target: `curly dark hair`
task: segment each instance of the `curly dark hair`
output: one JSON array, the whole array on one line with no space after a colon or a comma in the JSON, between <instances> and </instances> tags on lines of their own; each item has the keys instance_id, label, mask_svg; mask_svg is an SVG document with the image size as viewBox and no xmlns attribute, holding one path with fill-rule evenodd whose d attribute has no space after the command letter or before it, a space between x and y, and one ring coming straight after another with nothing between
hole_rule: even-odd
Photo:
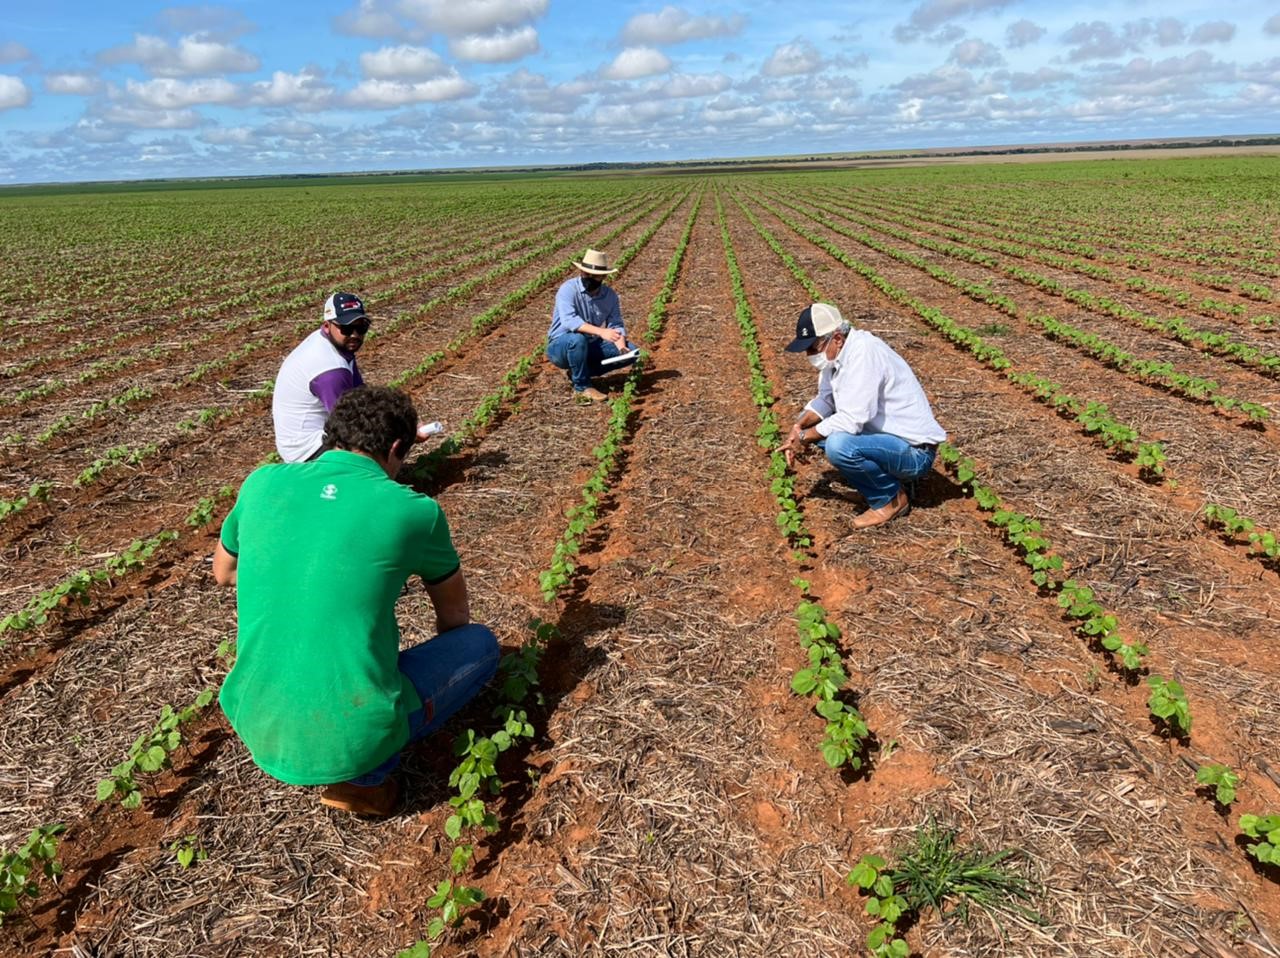
<instances>
[{"instance_id":1,"label":"curly dark hair","mask_svg":"<svg viewBox=\"0 0 1280 958\"><path fill-rule=\"evenodd\" d=\"M342 395L328 417L325 428L324 449L339 449L361 452L384 458L388 455L395 441L400 439L402 453L406 453L416 437L418 417L411 399L403 392L394 388L361 386L348 391Z\"/></svg>"}]
</instances>

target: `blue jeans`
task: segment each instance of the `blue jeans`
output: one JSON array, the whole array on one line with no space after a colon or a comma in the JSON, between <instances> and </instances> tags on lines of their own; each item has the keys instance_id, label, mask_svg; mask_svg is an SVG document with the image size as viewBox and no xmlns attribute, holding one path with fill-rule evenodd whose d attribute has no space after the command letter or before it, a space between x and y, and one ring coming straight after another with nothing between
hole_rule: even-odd
<instances>
[{"instance_id":1,"label":"blue jeans","mask_svg":"<svg viewBox=\"0 0 1280 958\"><path fill-rule=\"evenodd\" d=\"M925 448L913 446L900 437L885 433L868 433L858 434L834 432L821 445L830 463L836 467L845 481L862 494L872 509L887 505L898 493L902 480L915 480L931 471L937 447Z\"/></svg>"},{"instance_id":2,"label":"blue jeans","mask_svg":"<svg viewBox=\"0 0 1280 958\"><path fill-rule=\"evenodd\" d=\"M398 667L411 681L423 703L423 708L409 713L410 742L421 739L435 731L481 691L497 670L499 655L497 638L489 628L477 624L469 624L448 631L399 653ZM354 785L369 786L380 785L401 762L398 751L377 767L349 781Z\"/></svg>"},{"instance_id":3,"label":"blue jeans","mask_svg":"<svg viewBox=\"0 0 1280 958\"><path fill-rule=\"evenodd\" d=\"M566 333L552 338L547 344L546 355L550 362L558 368L568 370L574 391L581 392L591 386L591 379L603 374L602 360L616 356L627 350L620 350L612 343L593 335L582 333ZM627 367L635 362L634 358L608 366L610 372Z\"/></svg>"}]
</instances>

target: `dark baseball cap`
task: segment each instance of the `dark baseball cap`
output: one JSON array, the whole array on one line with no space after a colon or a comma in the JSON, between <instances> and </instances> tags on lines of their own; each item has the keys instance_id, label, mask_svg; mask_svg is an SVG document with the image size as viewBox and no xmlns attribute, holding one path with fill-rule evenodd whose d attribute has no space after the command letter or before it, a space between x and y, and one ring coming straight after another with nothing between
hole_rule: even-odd
<instances>
[{"instance_id":1,"label":"dark baseball cap","mask_svg":"<svg viewBox=\"0 0 1280 958\"><path fill-rule=\"evenodd\" d=\"M344 326L366 317L364 305L361 299L353 293L337 292L332 295L325 301L323 314L325 320Z\"/></svg>"},{"instance_id":2,"label":"dark baseball cap","mask_svg":"<svg viewBox=\"0 0 1280 958\"><path fill-rule=\"evenodd\" d=\"M824 303L814 303L799 314L796 329L796 336L784 349L790 352L803 352L819 340L838 330L844 321L837 307Z\"/></svg>"}]
</instances>

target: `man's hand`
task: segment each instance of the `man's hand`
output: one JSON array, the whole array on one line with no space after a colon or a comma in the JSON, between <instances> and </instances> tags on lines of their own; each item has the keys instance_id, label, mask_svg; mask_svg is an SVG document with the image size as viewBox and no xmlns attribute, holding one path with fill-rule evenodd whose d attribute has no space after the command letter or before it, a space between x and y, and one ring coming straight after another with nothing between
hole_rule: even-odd
<instances>
[{"instance_id":1,"label":"man's hand","mask_svg":"<svg viewBox=\"0 0 1280 958\"><path fill-rule=\"evenodd\" d=\"M803 458L807 453L807 447L802 438L803 429L797 422L792 428L783 444L779 448L784 454L788 467L793 467L798 458Z\"/></svg>"},{"instance_id":2,"label":"man's hand","mask_svg":"<svg viewBox=\"0 0 1280 958\"><path fill-rule=\"evenodd\" d=\"M615 347L621 351L626 351L627 345L626 337L624 331L616 328L605 328L602 333L601 338L612 343Z\"/></svg>"}]
</instances>

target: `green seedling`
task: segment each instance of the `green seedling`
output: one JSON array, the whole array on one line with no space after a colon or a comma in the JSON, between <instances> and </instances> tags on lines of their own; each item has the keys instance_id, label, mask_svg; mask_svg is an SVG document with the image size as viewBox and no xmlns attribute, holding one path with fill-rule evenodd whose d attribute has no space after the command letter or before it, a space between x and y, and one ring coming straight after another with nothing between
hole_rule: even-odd
<instances>
[{"instance_id":1,"label":"green seedling","mask_svg":"<svg viewBox=\"0 0 1280 958\"><path fill-rule=\"evenodd\" d=\"M1223 807L1227 807L1235 801L1236 795L1236 789L1241 779L1228 766L1221 764L1200 765L1196 773L1196 780L1198 784L1213 787L1215 800Z\"/></svg>"},{"instance_id":2,"label":"green seedling","mask_svg":"<svg viewBox=\"0 0 1280 958\"><path fill-rule=\"evenodd\" d=\"M197 835L191 834L183 837L171 843L170 850L174 853L176 861L181 868L188 869L195 863L207 860L208 854L202 845Z\"/></svg>"},{"instance_id":3,"label":"green seedling","mask_svg":"<svg viewBox=\"0 0 1280 958\"><path fill-rule=\"evenodd\" d=\"M1151 691L1149 698L1149 709L1151 714L1167 728L1180 736L1189 736L1192 720L1188 702L1183 688L1179 682L1165 679L1157 674L1147 678Z\"/></svg>"},{"instance_id":4,"label":"green seedling","mask_svg":"<svg viewBox=\"0 0 1280 958\"><path fill-rule=\"evenodd\" d=\"M1246 844L1246 850L1248 854L1263 864L1280 865L1280 815L1261 816L1250 814L1241 815L1239 827L1246 837L1256 840L1251 844Z\"/></svg>"}]
</instances>

